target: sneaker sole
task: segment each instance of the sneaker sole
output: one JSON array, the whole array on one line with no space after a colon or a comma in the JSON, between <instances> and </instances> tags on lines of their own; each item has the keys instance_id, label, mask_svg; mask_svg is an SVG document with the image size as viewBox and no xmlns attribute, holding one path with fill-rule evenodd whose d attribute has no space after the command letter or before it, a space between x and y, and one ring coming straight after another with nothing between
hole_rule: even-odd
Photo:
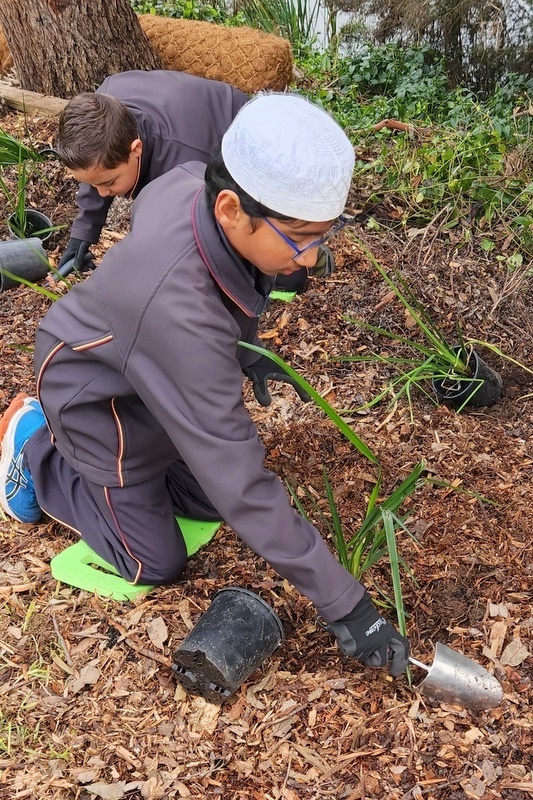
<instances>
[{"instance_id":1,"label":"sneaker sole","mask_svg":"<svg viewBox=\"0 0 533 800\"><path fill-rule=\"evenodd\" d=\"M23 523L9 508L6 495L5 486L5 481L1 477L6 474L14 454L14 435L7 439L6 434L9 426L12 421L16 421L26 410L24 406L25 400L31 398L25 393L19 393L13 400L0 420L0 442L1 448L0 467L0 505L6 514L18 521ZM16 423L12 429L14 433L16 427Z\"/></svg>"}]
</instances>

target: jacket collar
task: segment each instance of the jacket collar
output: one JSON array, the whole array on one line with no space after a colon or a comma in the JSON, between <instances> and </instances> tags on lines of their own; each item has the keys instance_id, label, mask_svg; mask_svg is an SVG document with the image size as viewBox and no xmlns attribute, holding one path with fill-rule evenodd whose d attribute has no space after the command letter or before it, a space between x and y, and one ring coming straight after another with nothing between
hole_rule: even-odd
<instances>
[{"instance_id":1,"label":"jacket collar","mask_svg":"<svg viewBox=\"0 0 533 800\"><path fill-rule=\"evenodd\" d=\"M195 197L192 206L192 221L195 238L199 252L210 273L222 291L249 317L259 317L267 306L268 296L274 285L274 280L261 273L249 262L242 259L230 245L207 203L205 193L205 186L201 186Z\"/></svg>"}]
</instances>

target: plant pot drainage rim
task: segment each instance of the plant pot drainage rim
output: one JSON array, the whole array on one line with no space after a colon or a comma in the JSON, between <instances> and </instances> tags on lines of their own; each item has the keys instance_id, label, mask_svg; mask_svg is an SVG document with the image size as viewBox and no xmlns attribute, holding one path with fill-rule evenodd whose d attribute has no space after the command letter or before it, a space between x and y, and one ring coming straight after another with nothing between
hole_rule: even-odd
<instances>
[{"instance_id":1,"label":"plant pot drainage rim","mask_svg":"<svg viewBox=\"0 0 533 800\"><path fill-rule=\"evenodd\" d=\"M16 218L16 214L11 214L8 219L7 222L12 238L16 239L39 238L45 247L52 235L53 231L45 229L54 227L52 221L44 214L34 209L26 209L26 235L22 237L18 235L16 228L16 224L13 228L13 223ZM40 231L46 231L45 233L40 233Z\"/></svg>"}]
</instances>

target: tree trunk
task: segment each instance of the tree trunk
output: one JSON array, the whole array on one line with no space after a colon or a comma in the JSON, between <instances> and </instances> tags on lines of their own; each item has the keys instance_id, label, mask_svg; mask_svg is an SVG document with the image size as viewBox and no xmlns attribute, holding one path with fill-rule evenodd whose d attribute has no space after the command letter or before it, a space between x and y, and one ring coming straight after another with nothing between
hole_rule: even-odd
<instances>
[{"instance_id":1,"label":"tree trunk","mask_svg":"<svg viewBox=\"0 0 533 800\"><path fill-rule=\"evenodd\" d=\"M164 67L159 57L152 49L128 0L4 0L0 0L0 23L4 30L22 88L48 95L67 98L84 91L93 91L107 75L131 69L159 69Z\"/></svg>"}]
</instances>

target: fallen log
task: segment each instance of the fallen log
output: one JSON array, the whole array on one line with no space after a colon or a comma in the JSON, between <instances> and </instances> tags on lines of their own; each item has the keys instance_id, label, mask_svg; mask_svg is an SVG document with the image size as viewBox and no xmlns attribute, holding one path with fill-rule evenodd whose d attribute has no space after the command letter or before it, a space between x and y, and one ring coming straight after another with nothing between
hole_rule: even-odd
<instances>
[{"instance_id":1,"label":"fallen log","mask_svg":"<svg viewBox=\"0 0 533 800\"><path fill-rule=\"evenodd\" d=\"M41 114L47 116L55 116L60 114L68 101L61 98L49 96L15 87L7 82L0 80L0 99L4 101L8 107L31 114Z\"/></svg>"}]
</instances>

